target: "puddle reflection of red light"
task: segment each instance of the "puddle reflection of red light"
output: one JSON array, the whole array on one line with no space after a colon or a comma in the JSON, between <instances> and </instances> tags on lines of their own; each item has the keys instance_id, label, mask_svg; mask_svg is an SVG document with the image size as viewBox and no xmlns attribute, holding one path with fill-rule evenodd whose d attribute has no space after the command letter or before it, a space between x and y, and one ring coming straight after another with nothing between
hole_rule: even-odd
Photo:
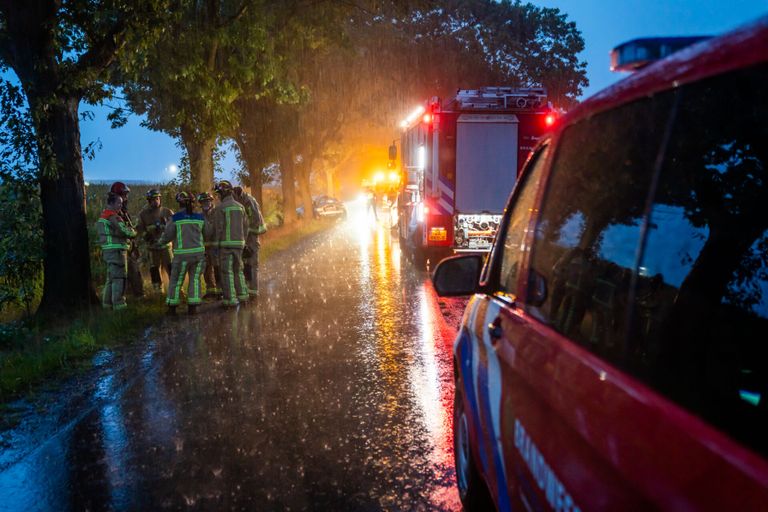
<instances>
[{"instance_id":1,"label":"puddle reflection of red light","mask_svg":"<svg viewBox=\"0 0 768 512\"><path fill-rule=\"evenodd\" d=\"M448 325L443 316L439 305L438 298L430 281L426 279L422 284L421 303L421 319L424 330L422 340L424 344L425 358L431 357L436 366L435 382L437 387L437 396L428 397L436 400L429 412L438 416L429 420L436 428L429 430L435 447L431 459L436 466L452 474L454 465L452 420L453 416L453 395L454 389L452 365L452 348L456 333L455 329ZM444 507L457 510L461 508L456 486L449 487L436 487L432 490L431 499L433 503L439 503Z\"/></svg>"}]
</instances>

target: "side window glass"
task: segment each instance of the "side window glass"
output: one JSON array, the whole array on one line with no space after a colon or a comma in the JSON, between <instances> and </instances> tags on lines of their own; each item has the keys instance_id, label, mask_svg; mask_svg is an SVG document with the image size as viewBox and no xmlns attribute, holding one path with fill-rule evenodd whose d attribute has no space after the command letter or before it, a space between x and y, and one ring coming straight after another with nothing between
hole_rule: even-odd
<instances>
[{"instance_id":1,"label":"side window glass","mask_svg":"<svg viewBox=\"0 0 768 512\"><path fill-rule=\"evenodd\" d=\"M519 268L527 249L526 245L531 217L531 213L533 209L547 155L550 147L546 146L533 157L514 203L510 206L511 210L509 221L504 237L504 241L500 277L500 290L513 295L517 295L517 285Z\"/></svg>"},{"instance_id":2,"label":"side window glass","mask_svg":"<svg viewBox=\"0 0 768 512\"><path fill-rule=\"evenodd\" d=\"M539 306L531 309L532 313L561 333L615 364L620 364L624 347L626 310L640 239L640 233L654 165L671 109L672 93L662 93L595 116L566 129L556 151L535 234L530 271L537 285L528 289L537 291ZM529 305L538 302L532 297L527 297Z\"/></svg>"},{"instance_id":3,"label":"side window glass","mask_svg":"<svg viewBox=\"0 0 768 512\"><path fill-rule=\"evenodd\" d=\"M640 268L635 309L635 324L631 339L636 373L663 393L757 451L768 455L768 270L768 68L765 64L683 87L678 115L663 165L651 212L647 241Z\"/></svg>"}]
</instances>

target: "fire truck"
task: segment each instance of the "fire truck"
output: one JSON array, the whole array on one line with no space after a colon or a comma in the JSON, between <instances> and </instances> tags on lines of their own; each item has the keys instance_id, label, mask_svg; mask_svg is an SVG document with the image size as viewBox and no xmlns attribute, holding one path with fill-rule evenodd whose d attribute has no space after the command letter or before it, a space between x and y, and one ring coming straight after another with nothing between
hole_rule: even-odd
<instances>
[{"instance_id":1,"label":"fire truck","mask_svg":"<svg viewBox=\"0 0 768 512\"><path fill-rule=\"evenodd\" d=\"M401 181L397 212L398 216L397 228L402 247L421 260L434 259L451 252L485 252L489 251L500 222L505 204L524 162L540 137L555 120L555 113L544 88L483 87L479 89L459 90L454 98L444 103L437 96L417 109L401 123ZM395 153L395 147L390 147L390 159Z\"/></svg>"}]
</instances>

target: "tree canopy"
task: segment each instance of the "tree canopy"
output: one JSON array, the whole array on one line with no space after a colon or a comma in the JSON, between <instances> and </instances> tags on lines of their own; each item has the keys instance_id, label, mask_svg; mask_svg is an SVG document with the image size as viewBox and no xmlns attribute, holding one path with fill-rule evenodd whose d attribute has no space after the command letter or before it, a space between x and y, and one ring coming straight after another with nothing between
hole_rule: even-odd
<instances>
[{"instance_id":1,"label":"tree canopy","mask_svg":"<svg viewBox=\"0 0 768 512\"><path fill-rule=\"evenodd\" d=\"M22 2L2 0L0 4L0 65L3 71L10 67L19 79L24 104L3 101L1 107L4 115L15 110L23 114L12 118L11 132L21 135L9 140L16 153L2 155L5 178L18 176L18 156L26 152L34 154L25 161L34 163L33 173L38 183L41 203L44 253L44 284L40 310L45 313L58 313L85 305L94 297L90 276L88 235L86 226L84 186L79 127L79 106L82 99L95 103L108 96L107 78L110 72L119 66L128 71L142 64L136 58L142 48L150 45L161 30L170 5L164 0L108 0L80 1L33 0Z\"/></svg>"},{"instance_id":2,"label":"tree canopy","mask_svg":"<svg viewBox=\"0 0 768 512\"><path fill-rule=\"evenodd\" d=\"M294 213L296 182L304 202L311 200L310 181L316 162L342 163L354 149L343 141L386 145L390 140L373 140L395 127L400 117L425 98L483 85L546 86L556 105L569 108L586 84L585 64L577 58L584 45L578 29L561 11L518 1L466 0L355 0L347 2L244 0L0 0L0 70L13 69L21 87L3 80L0 100L3 128L0 177L5 181L24 177L39 190L45 275L42 310L54 312L86 304L93 295L89 269L82 156L79 130L80 102L99 103L122 89L130 111L145 116L145 126L174 136L185 150L194 191L211 189L216 146L227 139L236 142L252 185L259 186L264 169L279 161L287 219ZM119 111L109 117L119 126L122 117Z\"/></svg>"}]
</instances>

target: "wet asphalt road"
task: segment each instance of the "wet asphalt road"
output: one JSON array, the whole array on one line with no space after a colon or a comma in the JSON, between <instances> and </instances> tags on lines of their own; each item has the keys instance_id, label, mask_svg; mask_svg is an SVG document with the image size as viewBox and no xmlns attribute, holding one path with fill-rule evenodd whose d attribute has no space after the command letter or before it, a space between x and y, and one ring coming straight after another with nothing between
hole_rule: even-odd
<instances>
[{"instance_id":1,"label":"wet asphalt road","mask_svg":"<svg viewBox=\"0 0 768 512\"><path fill-rule=\"evenodd\" d=\"M0 510L455 510L460 508L454 482L451 425L453 387L450 350L455 331L445 322L425 271L416 269L403 255L387 229L365 222L364 213L351 210L349 220L263 265L261 276L262 300L235 311L212 310L195 317L166 321L163 327L149 330L145 339L116 354L101 353L95 370L65 385L65 390L42 396L18 426L0 435Z\"/></svg>"}]
</instances>

